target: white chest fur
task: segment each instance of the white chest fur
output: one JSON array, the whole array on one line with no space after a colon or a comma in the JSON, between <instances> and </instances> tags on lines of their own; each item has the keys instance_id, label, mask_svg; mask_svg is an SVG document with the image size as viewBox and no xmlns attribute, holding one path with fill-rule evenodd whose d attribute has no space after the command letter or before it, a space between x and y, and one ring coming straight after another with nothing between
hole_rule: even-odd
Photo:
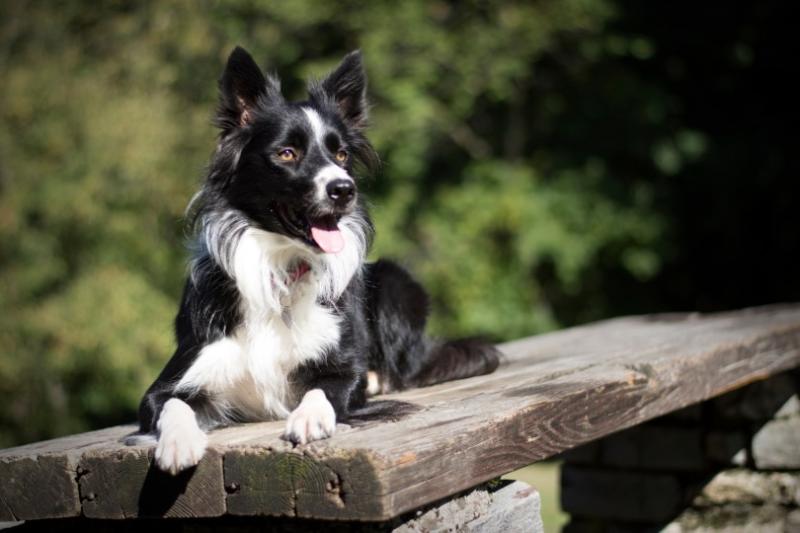
<instances>
[{"instance_id":1,"label":"white chest fur","mask_svg":"<svg viewBox=\"0 0 800 533\"><path fill-rule=\"evenodd\" d=\"M263 420L286 417L298 401L288 380L290 373L301 364L322 357L327 349L335 346L339 338L338 319L331 311L304 298L291 307L292 320L284 322L280 314L252 317L232 334L205 346L177 386L180 391L204 391L211 398L212 412L200 413L210 426L215 421L224 422L233 416L247 420Z\"/></svg>"},{"instance_id":2,"label":"white chest fur","mask_svg":"<svg viewBox=\"0 0 800 533\"><path fill-rule=\"evenodd\" d=\"M210 398L208 412L197 412L202 425L213 425L226 422L233 417L248 420L261 420L286 417L300 399L289 380L291 372L303 363L319 359L339 342L339 319L331 309L319 303L320 298L338 297L363 260L363 247L357 235L343 230L346 243L345 250L335 256L315 253L285 237L259 230L247 229L239 240L232 257L228 261L241 296L242 324L226 336L205 346L175 388L183 392L205 392ZM306 261L312 270L295 282L289 273L299 262Z\"/></svg>"}]
</instances>

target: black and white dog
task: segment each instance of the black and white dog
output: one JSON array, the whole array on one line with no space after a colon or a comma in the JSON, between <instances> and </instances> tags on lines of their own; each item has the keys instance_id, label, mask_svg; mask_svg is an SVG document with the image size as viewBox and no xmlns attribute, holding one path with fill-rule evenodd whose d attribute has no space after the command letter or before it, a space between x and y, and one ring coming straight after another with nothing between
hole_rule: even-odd
<instances>
[{"instance_id":1,"label":"black and white dog","mask_svg":"<svg viewBox=\"0 0 800 533\"><path fill-rule=\"evenodd\" d=\"M364 263L373 230L358 190L354 168L375 168L378 159L363 133L367 122L366 79L359 52L350 53L323 81L310 84L308 101L288 102L282 96L277 78L264 76L247 51L237 47L230 56L220 82L220 103L216 119L222 131L203 186L189 206L196 235L195 251L176 321L177 351L142 399L139 416L141 433L157 435L156 462L161 469L175 474L198 463L207 447L207 429L232 423L287 418L285 437L298 444L332 436L338 421L365 404L367 394L424 385L492 372L498 364L498 353L491 345L471 339L437 343L424 336L428 300L422 288L401 268L389 262Z\"/></svg>"}]
</instances>

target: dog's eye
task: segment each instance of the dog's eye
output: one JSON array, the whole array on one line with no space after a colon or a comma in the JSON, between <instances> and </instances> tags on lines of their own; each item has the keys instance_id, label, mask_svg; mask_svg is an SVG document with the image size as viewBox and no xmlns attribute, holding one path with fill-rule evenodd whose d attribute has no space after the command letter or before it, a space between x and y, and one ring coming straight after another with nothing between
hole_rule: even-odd
<instances>
[{"instance_id":1,"label":"dog's eye","mask_svg":"<svg viewBox=\"0 0 800 533\"><path fill-rule=\"evenodd\" d=\"M336 152L335 157L338 162L342 163L346 161L348 157L348 156L347 152L343 150L340 150Z\"/></svg>"},{"instance_id":2,"label":"dog's eye","mask_svg":"<svg viewBox=\"0 0 800 533\"><path fill-rule=\"evenodd\" d=\"M288 162L295 161L297 158L297 153L291 149L287 148L279 151L277 155L281 161Z\"/></svg>"}]
</instances>

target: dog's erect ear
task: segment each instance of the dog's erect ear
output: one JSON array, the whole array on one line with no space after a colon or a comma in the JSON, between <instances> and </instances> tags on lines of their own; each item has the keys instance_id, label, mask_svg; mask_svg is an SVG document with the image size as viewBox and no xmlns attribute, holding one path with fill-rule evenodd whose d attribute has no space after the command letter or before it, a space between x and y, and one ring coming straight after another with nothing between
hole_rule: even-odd
<instances>
[{"instance_id":1,"label":"dog's erect ear","mask_svg":"<svg viewBox=\"0 0 800 533\"><path fill-rule=\"evenodd\" d=\"M218 112L217 121L220 127L225 131L245 126L252 121L252 113L260 98L273 98L280 97L280 83L275 77L265 77L249 53L242 48L237 46L229 56L225 69L219 83L220 91L220 106Z\"/></svg>"},{"instance_id":2,"label":"dog's erect ear","mask_svg":"<svg viewBox=\"0 0 800 533\"><path fill-rule=\"evenodd\" d=\"M367 122L368 106L366 98L367 80L363 66L361 52L357 50L346 55L338 67L321 82L320 87L325 94L335 102L342 117L349 126L357 128L364 128Z\"/></svg>"}]
</instances>

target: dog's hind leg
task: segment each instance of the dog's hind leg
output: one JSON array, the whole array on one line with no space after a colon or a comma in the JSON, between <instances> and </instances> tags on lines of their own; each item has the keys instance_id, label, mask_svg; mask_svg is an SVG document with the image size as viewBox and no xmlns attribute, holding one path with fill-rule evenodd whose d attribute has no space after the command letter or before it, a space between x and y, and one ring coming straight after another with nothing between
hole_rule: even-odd
<instances>
[{"instance_id":1,"label":"dog's hind leg","mask_svg":"<svg viewBox=\"0 0 800 533\"><path fill-rule=\"evenodd\" d=\"M383 392L417 386L424 386L452 380L490 373L499 365L499 352L492 344L478 339L464 339L441 341L427 338L424 332L428 310L428 298L423 288L404 270L392 262L382 260L367 266L366 273L368 296L368 309L373 338L373 349L370 355L370 369L377 373L379 389Z\"/></svg>"}]
</instances>

